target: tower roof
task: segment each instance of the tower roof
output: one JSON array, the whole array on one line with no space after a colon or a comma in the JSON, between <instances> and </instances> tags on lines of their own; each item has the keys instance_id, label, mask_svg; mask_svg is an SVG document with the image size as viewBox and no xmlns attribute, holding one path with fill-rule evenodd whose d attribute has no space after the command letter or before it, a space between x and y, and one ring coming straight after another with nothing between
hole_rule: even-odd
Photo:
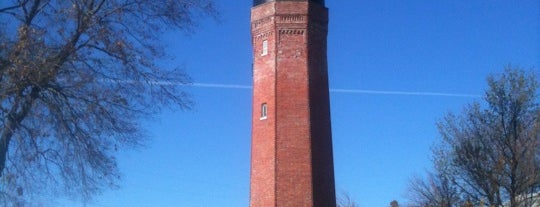
<instances>
[{"instance_id":1,"label":"tower roof","mask_svg":"<svg viewBox=\"0 0 540 207\"><path fill-rule=\"evenodd\" d=\"M278 1L308 1L318 3L322 5L324 5L324 0L253 0L253 6L255 6L269 2Z\"/></svg>"}]
</instances>

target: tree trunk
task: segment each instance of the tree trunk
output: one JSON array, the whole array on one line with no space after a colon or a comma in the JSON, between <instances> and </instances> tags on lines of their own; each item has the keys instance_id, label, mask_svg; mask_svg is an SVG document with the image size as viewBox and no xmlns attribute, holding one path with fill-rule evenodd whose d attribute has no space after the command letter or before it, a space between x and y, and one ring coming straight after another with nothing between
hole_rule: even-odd
<instances>
[{"instance_id":1,"label":"tree trunk","mask_svg":"<svg viewBox=\"0 0 540 207\"><path fill-rule=\"evenodd\" d=\"M6 122L3 127L3 130L0 136L0 179L3 175L4 169L5 169L7 156L11 139L16 131L20 126L21 123L29 112L34 101L38 97L39 91L38 87L33 87L30 93L26 96L20 99L16 99L11 109L7 115Z\"/></svg>"}]
</instances>

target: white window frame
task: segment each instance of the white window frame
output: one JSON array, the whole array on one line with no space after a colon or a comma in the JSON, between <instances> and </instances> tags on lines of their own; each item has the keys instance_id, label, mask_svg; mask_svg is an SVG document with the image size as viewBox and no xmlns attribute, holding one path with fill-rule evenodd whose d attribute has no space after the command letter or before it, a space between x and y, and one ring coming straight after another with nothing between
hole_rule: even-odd
<instances>
[{"instance_id":1,"label":"white window frame","mask_svg":"<svg viewBox=\"0 0 540 207\"><path fill-rule=\"evenodd\" d=\"M263 40L262 45L262 49L261 56L264 56L268 54L268 40Z\"/></svg>"},{"instance_id":2,"label":"white window frame","mask_svg":"<svg viewBox=\"0 0 540 207\"><path fill-rule=\"evenodd\" d=\"M267 103L262 103L261 106L261 113L260 113L261 115L260 120L262 120L267 119L268 109Z\"/></svg>"}]
</instances>

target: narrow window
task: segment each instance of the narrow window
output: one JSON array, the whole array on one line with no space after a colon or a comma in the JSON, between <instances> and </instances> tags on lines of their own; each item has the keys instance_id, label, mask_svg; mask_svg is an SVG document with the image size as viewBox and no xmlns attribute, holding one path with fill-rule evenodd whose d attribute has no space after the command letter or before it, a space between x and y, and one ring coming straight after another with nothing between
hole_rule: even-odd
<instances>
[{"instance_id":1,"label":"narrow window","mask_svg":"<svg viewBox=\"0 0 540 207\"><path fill-rule=\"evenodd\" d=\"M267 104L265 103L264 102L261 106L261 115L260 119L262 120L267 118Z\"/></svg>"},{"instance_id":2,"label":"narrow window","mask_svg":"<svg viewBox=\"0 0 540 207\"><path fill-rule=\"evenodd\" d=\"M268 54L268 40L264 40L262 43L262 51L261 55L263 56Z\"/></svg>"}]
</instances>

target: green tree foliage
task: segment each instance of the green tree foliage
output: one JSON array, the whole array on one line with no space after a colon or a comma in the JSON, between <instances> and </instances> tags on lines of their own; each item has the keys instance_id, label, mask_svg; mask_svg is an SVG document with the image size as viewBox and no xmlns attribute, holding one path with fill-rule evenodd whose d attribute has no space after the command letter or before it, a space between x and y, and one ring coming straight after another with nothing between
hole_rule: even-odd
<instances>
[{"instance_id":1,"label":"green tree foliage","mask_svg":"<svg viewBox=\"0 0 540 207\"><path fill-rule=\"evenodd\" d=\"M437 173L429 176L427 180L413 181L411 190L414 198L420 197L427 192L440 192L440 188L448 185L446 195L454 200L453 194L459 193L458 197L461 201L444 206L457 206L467 203L476 206L485 204L490 206L528 207L533 205L534 199L530 199L540 190L540 112L538 94L539 85L535 74L526 72L509 66L502 74L489 76L487 80L489 86L484 99L485 103L473 103L466 107L460 115L447 114L438 124L442 140L441 144L434 150L434 159L436 168L439 163L444 163L442 170L436 169ZM434 201L441 200L439 194L425 196ZM428 206L441 206L430 201Z\"/></svg>"},{"instance_id":2,"label":"green tree foliage","mask_svg":"<svg viewBox=\"0 0 540 207\"><path fill-rule=\"evenodd\" d=\"M147 118L164 107L188 109L192 102L176 83L186 83L190 80L179 68L159 68L155 61L166 56L160 42L160 34L169 30L191 31L200 17L216 14L211 0L47 0L8 0L0 2L0 105L0 199L1 205L7 205L11 202L19 202L28 195L46 191L78 196L86 200L106 188L116 186L119 175L114 154L120 148L140 145L145 138L137 121Z\"/></svg>"}]
</instances>

